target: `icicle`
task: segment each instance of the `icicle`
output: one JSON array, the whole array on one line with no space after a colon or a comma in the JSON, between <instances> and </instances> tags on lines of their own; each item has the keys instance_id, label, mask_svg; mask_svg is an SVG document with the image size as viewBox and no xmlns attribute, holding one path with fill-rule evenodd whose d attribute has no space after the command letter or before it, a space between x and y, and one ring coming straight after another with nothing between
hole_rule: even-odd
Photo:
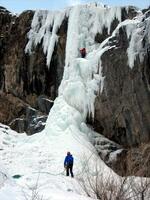
<instances>
[{"instance_id":1,"label":"icicle","mask_svg":"<svg viewBox=\"0 0 150 200\"><path fill-rule=\"evenodd\" d=\"M121 7L115 7L111 8L105 7L101 7L96 9L95 8L95 13L96 13L94 21L93 32L94 34L101 33L102 33L104 27L108 29L108 34L110 34L111 25L114 19L117 19L119 22L120 24L121 20Z\"/></svg>"},{"instance_id":2,"label":"icicle","mask_svg":"<svg viewBox=\"0 0 150 200\"><path fill-rule=\"evenodd\" d=\"M32 49L36 47L42 41L43 46L43 50L44 52L47 56L47 66L50 66L51 59L54 49L56 42L57 44L58 39L57 32L63 21L65 16L65 11L54 11L49 12L47 11L39 10L35 12L31 26L31 29L29 33L28 34L28 38L29 40L26 46L25 51L25 52L30 54L32 53Z\"/></svg>"},{"instance_id":3,"label":"icicle","mask_svg":"<svg viewBox=\"0 0 150 200\"><path fill-rule=\"evenodd\" d=\"M143 63L144 55L144 51L142 42L143 40L143 34L146 29L145 25L149 23L146 23L146 24L142 22L143 20L143 14L139 11L137 16L132 20L126 20L120 24L120 28L121 26L125 26L127 35L129 42L129 46L127 50L128 60L128 64L131 69L134 67L134 63L137 57L139 57L141 63L142 61Z\"/></svg>"}]
</instances>

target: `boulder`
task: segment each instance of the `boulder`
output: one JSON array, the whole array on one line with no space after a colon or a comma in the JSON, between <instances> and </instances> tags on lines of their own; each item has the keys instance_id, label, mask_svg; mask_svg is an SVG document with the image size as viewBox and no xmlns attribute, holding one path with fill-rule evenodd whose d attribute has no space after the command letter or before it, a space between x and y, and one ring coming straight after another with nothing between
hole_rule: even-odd
<instances>
[{"instance_id":1,"label":"boulder","mask_svg":"<svg viewBox=\"0 0 150 200\"><path fill-rule=\"evenodd\" d=\"M27 107L26 109L26 113L24 117L25 118L17 118L15 119L9 124L10 128L18 132L18 133L22 133L25 132L29 135L31 135L41 131L44 129L47 118L47 116L43 116L39 115L38 111L35 109L31 107Z\"/></svg>"},{"instance_id":2,"label":"boulder","mask_svg":"<svg viewBox=\"0 0 150 200\"><path fill-rule=\"evenodd\" d=\"M34 118L33 117L32 121L30 121L26 130L27 134L30 135L37 133L41 131L45 128L46 120L47 120L47 116L39 116L38 118L38 116Z\"/></svg>"},{"instance_id":3,"label":"boulder","mask_svg":"<svg viewBox=\"0 0 150 200\"><path fill-rule=\"evenodd\" d=\"M18 132L19 133L24 133L26 131L27 127L27 121L25 119L19 118L14 119L10 124L9 123L10 128Z\"/></svg>"},{"instance_id":4,"label":"boulder","mask_svg":"<svg viewBox=\"0 0 150 200\"><path fill-rule=\"evenodd\" d=\"M39 110L44 113L49 114L50 110L53 105L54 101L49 99L47 99L49 98L43 95L40 95L37 100L37 105Z\"/></svg>"}]
</instances>

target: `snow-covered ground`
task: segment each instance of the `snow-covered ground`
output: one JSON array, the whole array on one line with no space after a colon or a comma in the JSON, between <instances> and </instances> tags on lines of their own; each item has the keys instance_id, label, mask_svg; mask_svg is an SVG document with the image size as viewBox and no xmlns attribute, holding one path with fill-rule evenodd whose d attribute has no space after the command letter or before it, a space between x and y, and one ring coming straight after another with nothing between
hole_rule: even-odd
<instances>
[{"instance_id":1,"label":"snow-covered ground","mask_svg":"<svg viewBox=\"0 0 150 200\"><path fill-rule=\"evenodd\" d=\"M105 51L111 48L115 48L115 46L110 47L107 39L99 46L95 45L95 34L102 31L104 24L108 29L109 34L112 20L116 17L121 23L121 8L106 8L101 5L96 7L94 3L89 5L79 6L79 5L62 12L37 11L34 16L31 29L28 35L29 41L26 47L26 52L32 53L32 46L37 44L43 41L43 50L47 57L47 65L49 65L54 46L58 38L56 34L59 27L65 15L69 16L66 52L66 58L63 79L59 88L59 95L56 99L48 117L45 130L37 134L30 136L23 134L18 134L8 128L1 125L0 134L0 199L5 200L22 200L29 199L33 200L33 195L39 195L37 199L60 200L85 200L89 199L81 187L77 180L82 177L88 168L94 177L96 168L102 172L105 177L113 176L113 179L118 180L118 176L109 168L105 164L98 155L95 149L90 142L90 136L92 131L86 126L86 118L88 114L94 116L94 103L97 92L103 92L104 84L104 78L102 74L102 68L101 57ZM67 151L71 151L75 159L74 166L74 172L75 178L66 177L63 165L64 159ZM86 47L88 53L86 58L79 58L78 50L82 47ZM113 33L111 37L117 34L120 24ZM20 178L16 179L12 177L19 174ZM130 25L132 20L125 23ZM53 26L52 32L50 32L52 24Z\"/></svg>"},{"instance_id":2,"label":"snow-covered ground","mask_svg":"<svg viewBox=\"0 0 150 200\"><path fill-rule=\"evenodd\" d=\"M1 160L0 163L0 199L7 200L17 200L32 199L32 195L38 193L38 197L43 197L43 199L49 199L53 200L58 199L62 200L65 199L89 199L86 195L79 184L77 180L78 178L82 177L87 166L92 168L94 173L94 167L96 160L99 160L99 165L104 173L108 174L112 171L99 159L94 149L88 140L87 136L81 132L77 131L74 127L67 129L62 132L56 126L55 132L50 129L34 135L32 136L27 136L24 134L19 135L19 134L9 129L9 127L6 131L4 127L0 129L0 142L1 140L0 149ZM66 177L63 165L64 159L68 150L70 150L73 155L75 160L74 165L74 172L75 178ZM20 175L21 177L17 179L12 178L16 175Z\"/></svg>"}]
</instances>

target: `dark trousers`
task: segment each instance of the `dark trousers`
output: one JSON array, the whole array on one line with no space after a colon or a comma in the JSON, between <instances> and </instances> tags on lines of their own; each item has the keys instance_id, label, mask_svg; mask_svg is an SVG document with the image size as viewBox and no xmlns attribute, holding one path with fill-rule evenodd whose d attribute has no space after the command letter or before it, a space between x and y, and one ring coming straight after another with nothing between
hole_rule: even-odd
<instances>
[{"instance_id":1,"label":"dark trousers","mask_svg":"<svg viewBox=\"0 0 150 200\"><path fill-rule=\"evenodd\" d=\"M69 172L71 175L71 177L74 177L73 173L72 169L73 171L73 164L69 164L71 165L66 166L66 176L69 176Z\"/></svg>"},{"instance_id":2,"label":"dark trousers","mask_svg":"<svg viewBox=\"0 0 150 200\"><path fill-rule=\"evenodd\" d=\"M87 53L82 52L84 53L81 53L81 57L84 58L85 58L86 54Z\"/></svg>"}]
</instances>

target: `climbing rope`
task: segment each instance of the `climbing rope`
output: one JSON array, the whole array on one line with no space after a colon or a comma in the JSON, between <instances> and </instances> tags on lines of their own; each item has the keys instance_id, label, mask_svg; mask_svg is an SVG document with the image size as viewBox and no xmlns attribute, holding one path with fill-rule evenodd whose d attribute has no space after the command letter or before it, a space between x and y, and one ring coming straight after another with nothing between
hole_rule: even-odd
<instances>
[{"instance_id":1,"label":"climbing rope","mask_svg":"<svg viewBox=\"0 0 150 200\"><path fill-rule=\"evenodd\" d=\"M62 172L54 174L55 173L45 172L47 171L37 172L33 172L33 174L46 174L54 176L64 175L65 171L65 168Z\"/></svg>"}]
</instances>

